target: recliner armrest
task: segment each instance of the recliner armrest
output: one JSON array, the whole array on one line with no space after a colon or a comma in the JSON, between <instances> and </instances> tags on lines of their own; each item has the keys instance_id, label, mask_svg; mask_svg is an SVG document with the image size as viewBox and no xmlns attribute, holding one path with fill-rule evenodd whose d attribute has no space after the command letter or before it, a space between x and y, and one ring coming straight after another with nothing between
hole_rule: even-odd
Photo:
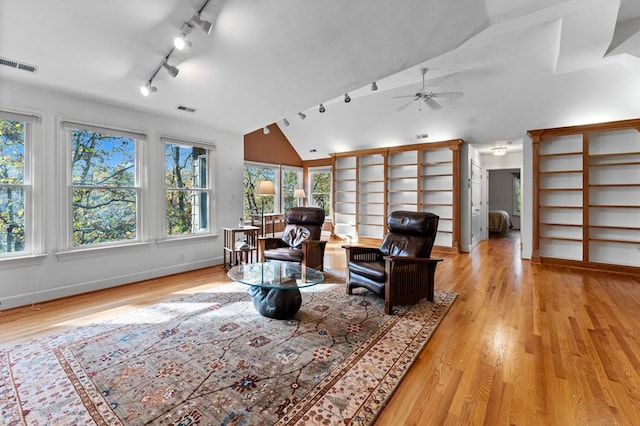
<instances>
[{"instance_id":1,"label":"recliner armrest","mask_svg":"<svg viewBox=\"0 0 640 426\"><path fill-rule=\"evenodd\" d=\"M377 261L382 259L382 255L379 249L375 247L355 246L349 245L343 245L342 248L346 249L347 262L352 260L369 261Z\"/></svg>"},{"instance_id":2,"label":"recliner armrest","mask_svg":"<svg viewBox=\"0 0 640 426\"><path fill-rule=\"evenodd\" d=\"M398 256L385 256L382 258L386 261L401 263L436 263L444 260L440 258L420 258L416 257Z\"/></svg>"}]
</instances>

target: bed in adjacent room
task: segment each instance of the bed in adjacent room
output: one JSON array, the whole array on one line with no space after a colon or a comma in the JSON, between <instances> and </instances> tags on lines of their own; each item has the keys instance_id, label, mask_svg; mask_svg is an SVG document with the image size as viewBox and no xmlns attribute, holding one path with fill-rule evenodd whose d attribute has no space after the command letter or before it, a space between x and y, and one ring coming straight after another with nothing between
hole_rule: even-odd
<instances>
[{"instance_id":1,"label":"bed in adjacent room","mask_svg":"<svg viewBox=\"0 0 640 426\"><path fill-rule=\"evenodd\" d=\"M489 211L488 224L488 228L489 232L493 232L498 233L502 236L506 236L510 230L513 226L510 215L507 211L501 210L495 210Z\"/></svg>"}]
</instances>

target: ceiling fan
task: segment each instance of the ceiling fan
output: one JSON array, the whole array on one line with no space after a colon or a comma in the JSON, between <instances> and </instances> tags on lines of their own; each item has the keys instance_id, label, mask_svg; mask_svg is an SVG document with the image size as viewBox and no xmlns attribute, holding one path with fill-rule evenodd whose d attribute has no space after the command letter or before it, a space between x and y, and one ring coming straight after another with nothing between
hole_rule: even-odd
<instances>
[{"instance_id":1,"label":"ceiling fan","mask_svg":"<svg viewBox=\"0 0 640 426\"><path fill-rule=\"evenodd\" d=\"M421 68L422 80L422 89L413 95L399 96L393 97L393 99L406 98L413 98L412 100L398 108L396 111L401 111L409 106L413 101L423 101L433 110L437 110L443 107L433 98L458 97L463 97L463 92L429 92L425 91L425 75L429 68ZM422 110L422 102L419 102L420 110Z\"/></svg>"}]
</instances>

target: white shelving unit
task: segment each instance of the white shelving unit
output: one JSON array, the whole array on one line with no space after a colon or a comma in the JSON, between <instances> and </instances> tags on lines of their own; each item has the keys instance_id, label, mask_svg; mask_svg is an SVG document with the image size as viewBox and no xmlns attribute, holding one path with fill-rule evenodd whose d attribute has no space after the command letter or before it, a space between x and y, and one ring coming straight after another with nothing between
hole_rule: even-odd
<instances>
[{"instance_id":1,"label":"white shelving unit","mask_svg":"<svg viewBox=\"0 0 640 426\"><path fill-rule=\"evenodd\" d=\"M553 129L533 130L529 132L533 143L534 180L533 184L534 208L533 260L542 263L551 263L611 270L640 272L640 170L640 120L626 120L617 122Z\"/></svg>"}]
</instances>

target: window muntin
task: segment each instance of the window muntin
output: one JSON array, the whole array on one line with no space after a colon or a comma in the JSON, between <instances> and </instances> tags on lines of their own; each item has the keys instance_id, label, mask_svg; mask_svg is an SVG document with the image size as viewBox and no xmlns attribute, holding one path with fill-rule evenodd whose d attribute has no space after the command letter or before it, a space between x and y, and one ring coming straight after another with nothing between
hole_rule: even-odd
<instances>
[{"instance_id":1,"label":"window muntin","mask_svg":"<svg viewBox=\"0 0 640 426\"><path fill-rule=\"evenodd\" d=\"M164 174L166 221L166 236L181 236L209 231L210 194L211 188L208 173L208 167L211 150L203 147L196 146L180 141L180 143L174 142L165 142Z\"/></svg>"},{"instance_id":2,"label":"window muntin","mask_svg":"<svg viewBox=\"0 0 640 426\"><path fill-rule=\"evenodd\" d=\"M67 122L63 122L63 126L67 129L70 142L70 150L71 222L71 245L76 248L98 245L136 241L140 239L139 215L141 190L138 177L139 149L140 141L146 139L143 134L89 126Z\"/></svg>"},{"instance_id":3,"label":"window muntin","mask_svg":"<svg viewBox=\"0 0 640 426\"><path fill-rule=\"evenodd\" d=\"M28 206L27 199L27 183L28 175L27 160L25 156L28 123L19 119L11 119L0 112L0 255L22 253L27 250L26 228L27 224L26 215Z\"/></svg>"},{"instance_id":4,"label":"window muntin","mask_svg":"<svg viewBox=\"0 0 640 426\"><path fill-rule=\"evenodd\" d=\"M309 170L309 189L307 194L309 206L314 206L323 208L325 212L326 217L331 217L331 203L332 173L330 168L315 168Z\"/></svg>"}]
</instances>

